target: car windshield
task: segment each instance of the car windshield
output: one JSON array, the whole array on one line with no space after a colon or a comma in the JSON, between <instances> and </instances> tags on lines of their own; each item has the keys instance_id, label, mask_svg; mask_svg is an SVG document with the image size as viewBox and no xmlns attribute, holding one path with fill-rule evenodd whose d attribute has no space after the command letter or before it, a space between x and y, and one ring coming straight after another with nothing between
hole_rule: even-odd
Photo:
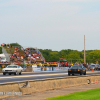
<instances>
[{"instance_id":1,"label":"car windshield","mask_svg":"<svg viewBox=\"0 0 100 100\"><path fill-rule=\"evenodd\" d=\"M75 68L76 69L81 68L83 67L78 65L74 65L70 68Z\"/></svg>"},{"instance_id":2,"label":"car windshield","mask_svg":"<svg viewBox=\"0 0 100 100\"><path fill-rule=\"evenodd\" d=\"M7 68L17 68L17 66L7 66Z\"/></svg>"},{"instance_id":3,"label":"car windshield","mask_svg":"<svg viewBox=\"0 0 100 100\"><path fill-rule=\"evenodd\" d=\"M95 67L95 65L90 65L90 67Z\"/></svg>"}]
</instances>

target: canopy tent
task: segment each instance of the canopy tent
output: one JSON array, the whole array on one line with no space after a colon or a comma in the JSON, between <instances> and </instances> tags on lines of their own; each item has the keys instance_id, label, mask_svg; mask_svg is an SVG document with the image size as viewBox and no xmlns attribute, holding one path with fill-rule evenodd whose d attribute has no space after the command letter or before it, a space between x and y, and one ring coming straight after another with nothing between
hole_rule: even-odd
<instances>
[{"instance_id":1,"label":"canopy tent","mask_svg":"<svg viewBox=\"0 0 100 100\"><path fill-rule=\"evenodd\" d=\"M0 54L1 59L2 57L6 57L5 56L4 54Z\"/></svg>"}]
</instances>

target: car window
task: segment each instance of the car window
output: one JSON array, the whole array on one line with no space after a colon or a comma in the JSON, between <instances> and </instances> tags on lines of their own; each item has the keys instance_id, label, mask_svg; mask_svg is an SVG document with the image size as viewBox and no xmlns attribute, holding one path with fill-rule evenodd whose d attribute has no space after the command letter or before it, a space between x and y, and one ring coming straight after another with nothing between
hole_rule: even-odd
<instances>
[{"instance_id":1,"label":"car window","mask_svg":"<svg viewBox=\"0 0 100 100\"><path fill-rule=\"evenodd\" d=\"M74 65L70 68L75 68L76 69L81 68L83 67L78 65Z\"/></svg>"},{"instance_id":2,"label":"car window","mask_svg":"<svg viewBox=\"0 0 100 100\"><path fill-rule=\"evenodd\" d=\"M17 66L7 66L7 68L17 68Z\"/></svg>"}]
</instances>

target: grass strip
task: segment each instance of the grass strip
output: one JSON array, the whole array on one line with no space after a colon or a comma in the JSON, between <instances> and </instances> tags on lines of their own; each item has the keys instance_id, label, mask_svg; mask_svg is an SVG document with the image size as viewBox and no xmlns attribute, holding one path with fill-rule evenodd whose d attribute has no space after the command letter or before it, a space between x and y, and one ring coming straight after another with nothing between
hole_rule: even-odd
<instances>
[{"instance_id":1,"label":"grass strip","mask_svg":"<svg viewBox=\"0 0 100 100\"><path fill-rule=\"evenodd\" d=\"M85 91L72 93L68 95L59 96L45 99L42 100L100 100L100 88L97 89L94 89Z\"/></svg>"}]
</instances>

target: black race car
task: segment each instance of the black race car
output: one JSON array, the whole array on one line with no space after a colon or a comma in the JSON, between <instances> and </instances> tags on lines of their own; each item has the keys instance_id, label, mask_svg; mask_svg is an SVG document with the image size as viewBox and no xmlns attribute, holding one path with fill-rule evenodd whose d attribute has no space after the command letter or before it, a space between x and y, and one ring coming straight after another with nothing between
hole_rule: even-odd
<instances>
[{"instance_id":1,"label":"black race car","mask_svg":"<svg viewBox=\"0 0 100 100\"><path fill-rule=\"evenodd\" d=\"M74 66L70 66L72 67L68 69L68 75L73 74L71 75L78 74L82 75L82 74L86 75L86 68L82 65L72 65Z\"/></svg>"}]
</instances>

